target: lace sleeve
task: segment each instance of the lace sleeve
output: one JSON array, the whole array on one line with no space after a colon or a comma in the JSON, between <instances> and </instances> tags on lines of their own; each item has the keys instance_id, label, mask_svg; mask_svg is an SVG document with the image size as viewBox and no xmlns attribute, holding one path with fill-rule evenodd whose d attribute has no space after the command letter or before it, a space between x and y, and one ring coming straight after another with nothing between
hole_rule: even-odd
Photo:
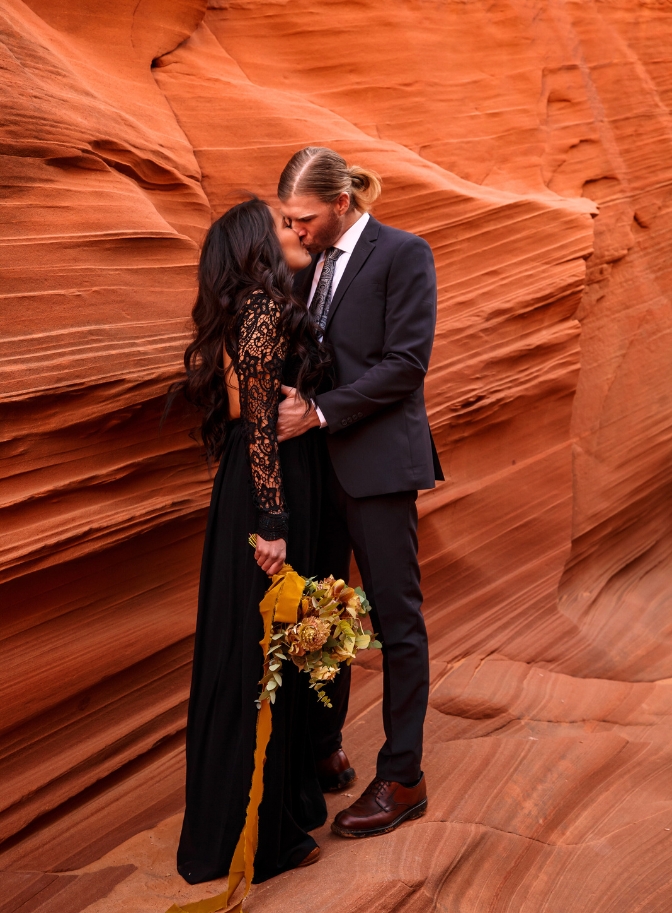
<instances>
[{"instance_id":1,"label":"lace sleeve","mask_svg":"<svg viewBox=\"0 0 672 913\"><path fill-rule=\"evenodd\" d=\"M276 432L279 399L283 368L287 350L287 341L279 333L279 307L263 293L255 292L248 299L242 309L239 321L237 372L239 387L241 418L248 451L257 517L257 532L265 540L288 539L288 518L284 498Z\"/></svg>"}]
</instances>

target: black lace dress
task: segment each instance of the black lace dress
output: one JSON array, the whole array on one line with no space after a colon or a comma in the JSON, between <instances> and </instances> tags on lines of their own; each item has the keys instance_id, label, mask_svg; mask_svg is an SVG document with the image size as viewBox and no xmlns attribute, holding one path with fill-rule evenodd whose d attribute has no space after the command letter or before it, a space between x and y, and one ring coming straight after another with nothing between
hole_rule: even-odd
<instances>
[{"instance_id":1,"label":"black lace dress","mask_svg":"<svg viewBox=\"0 0 672 913\"><path fill-rule=\"evenodd\" d=\"M190 884L226 876L244 822L252 775L256 730L258 682L262 674L263 658L259 642L263 633L258 604L271 581L256 563L247 537L256 530L264 539L287 539L287 560L300 574L311 575L315 564L321 493L321 442L319 429L278 445L275 430L281 383L293 383L292 354L278 330L278 307L261 292L252 294L241 311L238 328L238 357L234 362L240 389L241 419L228 425L226 444L214 483L203 553L193 671L187 730L186 808L178 852L178 871ZM326 806L318 782L308 729L309 701L316 701L306 676L289 663L283 666L283 682L272 710L273 727L264 770L264 794L259 813L259 837L254 880L258 883L295 866L317 845L308 832L326 821Z\"/></svg>"}]
</instances>

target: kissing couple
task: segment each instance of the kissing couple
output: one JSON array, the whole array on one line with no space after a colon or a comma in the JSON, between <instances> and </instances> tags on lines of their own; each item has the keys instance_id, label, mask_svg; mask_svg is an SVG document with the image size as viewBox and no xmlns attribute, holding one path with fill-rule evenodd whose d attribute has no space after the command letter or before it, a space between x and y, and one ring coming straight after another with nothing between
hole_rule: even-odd
<instances>
[{"instance_id":1,"label":"kissing couple","mask_svg":"<svg viewBox=\"0 0 672 913\"><path fill-rule=\"evenodd\" d=\"M335 816L332 831L348 839L384 834L427 810L427 789L421 766L423 726L428 698L429 666L417 551L417 493L443 478L430 432L423 395L436 321L437 288L432 251L423 238L382 224L368 213L381 191L380 177L326 148L308 147L293 155L278 184L279 209L253 198L231 208L212 225L202 247L193 317L194 336L185 353L186 378L176 386L201 413L201 435L208 459L218 461L204 543L187 733L186 809L178 850L178 871L191 884L226 877L245 821L254 763L258 695L263 666L261 602L270 580L287 561L303 576L348 578L353 552L372 608L372 624L383 645L383 720L386 739L378 754L376 777L351 806ZM349 787L357 776L341 744L350 690L350 668L346 664L326 688L332 707L320 703L295 665L287 662L272 713L272 733L266 755L253 882L260 883L284 871L318 861L320 850L310 833L327 820L324 792ZM256 549L247 541L256 532Z\"/></svg>"}]
</instances>

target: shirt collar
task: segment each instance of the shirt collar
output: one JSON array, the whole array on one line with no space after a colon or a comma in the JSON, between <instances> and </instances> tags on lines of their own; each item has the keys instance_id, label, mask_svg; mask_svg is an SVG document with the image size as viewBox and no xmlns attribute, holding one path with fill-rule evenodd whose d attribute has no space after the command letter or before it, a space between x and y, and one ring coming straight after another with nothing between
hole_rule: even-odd
<instances>
[{"instance_id":1,"label":"shirt collar","mask_svg":"<svg viewBox=\"0 0 672 913\"><path fill-rule=\"evenodd\" d=\"M345 231L341 237L335 243L333 246L347 253L352 253L370 217L368 213L364 212L358 219L349 229Z\"/></svg>"}]
</instances>

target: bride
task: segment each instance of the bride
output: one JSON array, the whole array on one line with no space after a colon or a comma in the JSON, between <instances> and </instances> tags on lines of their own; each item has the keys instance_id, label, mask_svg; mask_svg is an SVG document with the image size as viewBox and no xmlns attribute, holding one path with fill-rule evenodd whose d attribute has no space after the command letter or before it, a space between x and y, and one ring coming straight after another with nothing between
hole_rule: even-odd
<instances>
[{"instance_id":1,"label":"bride","mask_svg":"<svg viewBox=\"0 0 672 913\"><path fill-rule=\"evenodd\" d=\"M278 445L275 431L281 384L296 387L307 403L326 375L329 360L314 334L308 312L292 296L292 275L311 261L295 233L262 200L252 199L233 207L212 225L203 245L198 274L198 297L193 309L194 337L185 353L186 378L177 386L202 414L201 434L208 458L220 461L213 488L202 559L193 672L187 727L186 808L177 857L179 873L191 884L226 876L244 821L252 777L256 730L258 683L262 673L260 602L272 576L286 560L304 576L314 572L318 534L322 460L319 428ZM264 793L259 813L259 838L254 868L256 884L288 869L316 862L320 850L309 832L326 821L326 806L317 776L308 729L308 702L315 699L297 668L288 662L283 670L283 684L272 710L273 726L264 772ZM256 551L247 543L250 533L257 533Z\"/></svg>"}]
</instances>

